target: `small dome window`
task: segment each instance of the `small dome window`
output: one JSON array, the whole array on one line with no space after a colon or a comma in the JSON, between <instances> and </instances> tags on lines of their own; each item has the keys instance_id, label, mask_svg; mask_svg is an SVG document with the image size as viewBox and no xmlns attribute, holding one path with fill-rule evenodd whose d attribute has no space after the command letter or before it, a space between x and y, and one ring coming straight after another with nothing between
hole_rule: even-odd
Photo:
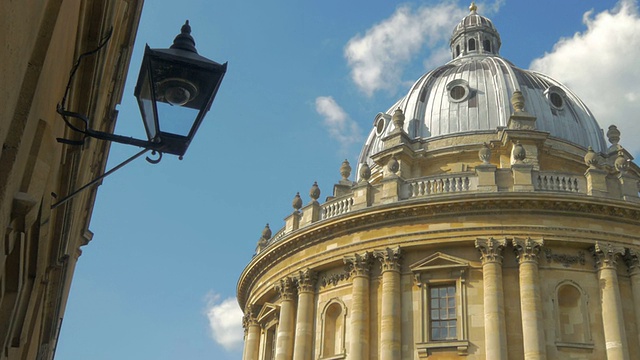
<instances>
[{"instance_id":1,"label":"small dome window","mask_svg":"<svg viewBox=\"0 0 640 360\"><path fill-rule=\"evenodd\" d=\"M470 94L470 90L467 81L462 79L457 79L452 81L447 84L446 90L447 90L450 101L455 102L460 102L466 100Z\"/></svg>"},{"instance_id":2,"label":"small dome window","mask_svg":"<svg viewBox=\"0 0 640 360\"><path fill-rule=\"evenodd\" d=\"M550 104L552 108L559 110L563 108L565 100L566 94L563 89L557 86L552 86L544 91L544 94Z\"/></svg>"},{"instance_id":3,"label":"small dome window","mask_svg":"<svg viewBox=\"0 0 640 360\"><path fill-rule=\"evenodd\" d=\"M469 39L468 44L468 50L471 51L476 50L476 43L475 39Z\"/></svg>"},{"instance_id":4,"label":"small dome window","mask_svg":"<svg viewBox=\"0 0 640 360\"><path fill-rule=\"evenodd\" d=\"M382 135L387 125L388 121L391 118L387 115L382 113L379 113L376 117L374 121L374 126L376 133L378 136Z\"/></svg>"},{"instance_id":5,"label":"small dome window","mask_svg":"<svg viewBox=\"0 0 640 360\"><path fill-rule=\"evenodd\" d=\"M484 40L483 43L483 50L487 52L491 52L491 45L490 40Z\"/></svg>"}]
</instances>

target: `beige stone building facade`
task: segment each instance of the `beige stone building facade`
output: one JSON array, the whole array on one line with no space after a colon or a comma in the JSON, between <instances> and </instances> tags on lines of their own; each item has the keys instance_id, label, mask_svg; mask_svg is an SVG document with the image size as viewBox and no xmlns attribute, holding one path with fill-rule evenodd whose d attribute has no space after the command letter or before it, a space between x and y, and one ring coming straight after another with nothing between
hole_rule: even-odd
<instances>
[{"instance_id":1,"label":"beige stone building facade","mask_svg":"<svg viewBox=\"0 0 640 360\"><path fill-rule=\"evenodd\" d=\"M519 69L499 55L500 35L492 23L473 8L454 30L451 40L452 61L424 75L390 110L378 114L358 162L355 181L350 181L351 167L346 161L340 169L342 178L322 205L318 186L313 184L307 204L297 195L283 228L274 234L266 226L254 256L239 278L237 296L244 313L244 360L379 359L635 359L640 353L640 206L638 183L640 170L620 143L620 132L612 125L605 134L584 104L568 88L545 75Z\"/></svg>"},{"instance_id":2,"label":"beige stone building facade","mask_svg":"<svg viewBox=\"0 0 640 360\"><path fill-rule=\"evenodd\" d=\"M68 130L55 108L63 98L72 67L81 54L94 50L111 33L109 40L97 56L87 56L78 68L66 100L67 109L88 115L93 129L112 132L117 116L116 105L120 102L143 1L136 0L93 1L89 0L47 0L43 1L0 1L0 97L2 101L0 108L0 254L0 359L53 359L76 261L81 253L80 247L88 243L92 237L89 225L96 194L95 186L55 209L51 209L52 204L104 172L109 148L109 142L87 139L82 147L58 143L55 138L79 140L78 134Z\"/></svg>"}]
</instances>

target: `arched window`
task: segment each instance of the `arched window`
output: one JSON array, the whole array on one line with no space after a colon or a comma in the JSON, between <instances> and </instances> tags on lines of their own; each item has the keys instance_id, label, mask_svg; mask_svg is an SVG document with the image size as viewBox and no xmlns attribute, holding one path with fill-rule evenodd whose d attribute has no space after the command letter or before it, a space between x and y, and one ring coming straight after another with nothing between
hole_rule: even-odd
<instances>
[{"instance_id":1,"label":"arched window","mask_svg":"<svg viewBox=\"0 0 640 360\"><path fill-rule=\"evenodd\" d=\"M476 43L475 39L469 39L468 43L468 47L469 51L477 50L476 49Z\"/></svg>"},{"instance_id":2,"label":"arched window","mask_svg":"<svg viewBox=\"0 0 640 360\"><path fill-rule=\"evenodd\" d=\"M484 51L489 52L491 52L491 45L490 40L484 40L483 43L483 47Z\"/></svg>"},{"instance_id":3,"label":"arched window","mask_svg":"<svg viewBox=\"0 0 640 360\"><path fill-rule=\"evenodd\" d=\"M322 334L322 348L321 357L323 358L346 354L345 353L344 339L345 331L345 319L346 313L343 303L336 299L334 299L327 304L322 314L323 325Z\"/></svg>"},{"instance_id":4,"label":"arched window","mask_svg":"<svg viewBox=\"0 0 640 360\"><path fill-rule=\"evenodd\" d=\"M583 344L591 342L590 330L589 323L586 298L579 286L573 282L567 281L558 285L556 289L557 338L558 341L565 344Z\"/></svg>"},{"instance_id":5,"label":"arched window","mask_svg":"<svg viewBox=\"0 0 640 360\"><path fill-rule=\"evenodd\" d=\"M460 45L456 45L456 57L460 55Z\"/></svg>"}]
</instances>

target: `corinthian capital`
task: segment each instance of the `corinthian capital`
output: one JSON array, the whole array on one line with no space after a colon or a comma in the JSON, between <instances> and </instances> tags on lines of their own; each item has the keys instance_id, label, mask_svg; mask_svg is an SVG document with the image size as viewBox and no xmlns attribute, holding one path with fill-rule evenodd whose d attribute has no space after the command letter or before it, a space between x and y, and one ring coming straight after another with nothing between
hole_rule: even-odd
<instances>
[{"instance_id":1,"label":"corinthian capital","mask_svg":"<svg viewBox=\"0 0 640 360\"><path fill-rule=\"evenodd\" d=\"M491 237L489 238L480 238L476 239L475 246L481 253L481 259L483 264L491 262L496 262L501 264L503 259L502 252L507 243L506 239L496 239Z\"/></svg>"},{"instance_id":2,"label":"corinthian capital","mask_svg":"<svg viewBox=\"0 0 640 360\"><path fill-rule=\"evenodd\" d=\"M628 266L628 270L630 275L640 275L640 249L634 248L628 248L624 256L624 260L627 266Z\"/></svg>"},{"instance_id":3,"label":"corinthian capital","mask_svg":"<svg viewBox=\"0 0 640 360\"><path fill-rule=\"evenodd\" d=\"M538 255L544 243L543 239L535 240L528 237L526 238L513 238L512 243L516 257L519 263L526 262L537 262Z\"/></svg>"},{"instance_id":4,"label":"corinthian capital","mask_svg":"<svg viewBox=\"0 0 640 360\"><path fill-rule=\"evenodd\" d=\"M593 254L596 261L596 265L598 269L609 268L616 269L617 260L617 256L625 254L625 249L621 246L616 246L610 243L596 242L596 243L593 249Z\"/></svg>"},{"instance_id":5,"label":"corinthian capital","mask_svg":"<svg viewBox=\"0 0 640 360\"><path fill-rule=\"evenodd\" d=\"M309 269L305 269L300 271L298 276L296 280L298 291L299 293L308 292L312 292L314 291L317 279L317 273Z\"/></svg>"},{"instance_id":6,"label":"corinthian capital","mask_svg":"<svg viewBox=\"0 0 640 360\"><path fill-rule=\"evenodd\" d=\"M254 325L258 325L257 317L256 317L258 312L256 306L254 305L247 305L246 310L245 308L244 315L242 321L242 323L245 333L247 332L250 326Z\"/></svg>"},{"instance_id":7,"label":"corinthian capital","mask_svg":"<svg viewBox=\"0 0 640 360\"><path fill-rule=\"evenodd\" d=\"M295 287L294 280L290 277L286 277L282 279L274 287L279 294L282 300L293 300L295 293Z\"/></svg>"},{"instance_id":8,"label":"corinthian capital","mask_svg":"<svg viewBox=\"0 0 640 360\"><path fill-rule=\"evenodd\" d=\"M375 257L375 258L379 260L381 264L382 271L400 271L400 262L402 255L400 247L396 247L394 248L387 248L383 250L373 252Z\"/></svg>"},{"instance_id":9,"label":"corinthian capital","mask_svg":"<svg viewBox=\"0 0 640 360\"><path fill-rule=\"evenodd\" d=\"M344 258L344 262L348 271L352 277L357 276L369 276L373 258L369 252L365 252L361 254L356 254Z\"/></svg>"}]
</instances>

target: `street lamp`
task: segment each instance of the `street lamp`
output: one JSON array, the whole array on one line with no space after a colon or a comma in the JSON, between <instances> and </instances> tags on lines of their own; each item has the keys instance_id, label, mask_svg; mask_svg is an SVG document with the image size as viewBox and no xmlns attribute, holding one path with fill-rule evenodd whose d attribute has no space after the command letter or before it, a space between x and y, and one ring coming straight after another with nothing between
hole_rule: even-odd
<instances>
[{"instance_id":1,"label":"street lamp","mask_svg":"<svg viewBox=\"0 0 640 360\"><path fill-rule=\"evenodd\" d=\"M226 72L227 63L220 64L199 55L195 47L195 42L191 34L191 28L187 20L174 40L173 45L167 49L151 49L147 44L134 94L138 102L147 136L147 140L139 139L91 129L87 116L65 109L66 100L74 74L82 58L96 52L105 45L111 34L111 30L96 50L83 54L75 64L63 99L56 109L69 128L84 135L81 141L58 138L59 142L71 145L82 145L87 137L141 147L143 150L65 197L51 206L54 208L64 203L81 191L94 184L148 151L158 154L158 160L146 159L152 163L159 163L163 153L176 155L182 159L213 101ZM78 119L82 125L69 121L69 117Z\"/></svg>"}]
</instances>

